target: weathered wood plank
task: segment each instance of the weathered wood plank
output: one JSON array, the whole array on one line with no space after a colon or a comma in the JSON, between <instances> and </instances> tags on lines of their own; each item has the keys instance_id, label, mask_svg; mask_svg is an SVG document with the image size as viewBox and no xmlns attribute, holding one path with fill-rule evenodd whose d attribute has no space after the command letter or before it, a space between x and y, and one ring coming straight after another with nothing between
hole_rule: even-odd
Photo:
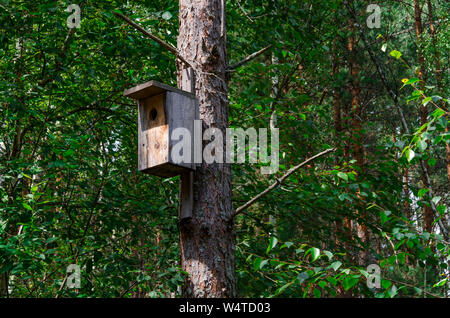
<instances>
[{"instance_id":1,"label":"weathered wood plank","mask_svg":"<svg viewBox=\"0 0 450 318\"><path fill-rule=\"evenodd\" d=\"M173 131L178 128L186 128L190 133L190 150L189 148L190 156L189 161L184 163L176 163L190 169L195 169L195 166L193 158L194 142L194 125L196 101L194 99L172 92L167 92L166 100L167 99L166 106L167 104L168 123L171 137ZM173 146L180 141L173 141L170 138L169 147L169 152L171 155ZM171 157L169 157L170 163L174 162Z\"/></svg>"},{"instance_id":2,"label":"weathered wood plank","mask_svg":"<svg viewBox=\"0 0 450 318\"><path fill-rule=\"evenodd\" d=\"M180 193L179 198L180 202L179 207L179 216L180 222L191 219L194 207L194 170L189 172L183 173L180 177ZM192 68L185 68L181 71L183 72L182 80L179 84L180 88L187 91L194 93L195 91L195 74ZM192 163L191 167L195 170L196 165L193 160L194 158L194 119L198 119L198 103L196 99L191 100L193 103L188 106L194 108L192 123L191 135L192 141L191 153L192 159Z\"/></svg>"},{"instance_id":3,"label":"weathered wood plank","mask_svg":"<svg viewBox=\"0 0 450 318\"><path fill-rule=\"evenodd\" d=\"M169 134L164 104L165 100L165 94L163 93L146 99L140 103L139 114L140 112L140 125L138 134L139 144L138 152L139 162L139 170L142 170L168 162Z\"/></svg>"},{"instance_id":4,"label":"weathered wood plank","mask_svg":"<svg viewBox=\"0 0 450 318\"><path fill-rule=\"evenodd\" d=\"M150 81L145 83L144 83L129 89L125 90L123 94L124 96L136 99L141 99L149 97L163 93L167 91L175 92L189 97L191 98L195 98L195 95L187 91L178 89L156 81Z\"/></svg>"}]
</instances>

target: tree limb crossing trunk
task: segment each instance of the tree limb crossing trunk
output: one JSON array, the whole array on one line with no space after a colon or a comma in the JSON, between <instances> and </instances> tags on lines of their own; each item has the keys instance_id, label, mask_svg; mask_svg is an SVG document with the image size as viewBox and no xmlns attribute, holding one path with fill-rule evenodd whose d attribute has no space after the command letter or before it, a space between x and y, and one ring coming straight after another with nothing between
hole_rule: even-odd
<instances>
[{"instance_id":1,"label":"tree limb crossing trunk","mask_svg":"<svg viewBox=\"0 0 450 318\"><path fill-rule=\"evenodd\" d=\"M230 164L215 163L211 164L202 163L197 165L193 180L194 192L194 203L192 218L183 219L179 224L180 237L181 263L183 270L189 274L183 289L183 297L236 297L235 268L235 235L233 227L233 217ZM214 127L220 129L225 137L225 130L228 124L228 87L226 77L227 61L225 27L224 0L179 0L179 16L180 24L178 42L178 52L194 66L195 93L199 103L199 116L202 121L203 129ZM186 85L189 72L184 71L185 63L177 62L179 88Z\"/></svg>"}]
</instances>

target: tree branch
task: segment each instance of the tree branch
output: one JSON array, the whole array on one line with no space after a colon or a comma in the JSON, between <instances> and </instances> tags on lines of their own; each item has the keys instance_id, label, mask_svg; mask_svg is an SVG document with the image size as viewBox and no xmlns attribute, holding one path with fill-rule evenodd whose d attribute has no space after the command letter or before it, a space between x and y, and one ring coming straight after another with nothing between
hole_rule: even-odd
<instances>
[{"instance_id":1,"label":"tree branch","mask_svg":"<svg viewBox=\"0 0 450 318\"><path fill-rule=\"evenodd\" d=\"M228 67L227 72L229 72L235 69L253 59L260 55L272 47L273 46L272 44L258 51L251 54L242 60Z\"/></svg>"},{"instance_id":2,"label":"tree branch","mask_svg":"<svg viewBox=\"0 0 450 318\"><path fill-rule=\"evenodd\" d=\"M250 17L242 6L240 2L241 1L237 1L237 3L241 10L248 19L253 23L254 23L254 20Z\"/></svg>"},{"instance_id":3,"label":"tree branch","mask_svg":"<svg viewBox=\"0 0 450 318\"><path fill-rule=\"evenodd\" d=\"M336 151L336 148L330 148L311 157L294 167L289 170L280 178L276 180L276 182L254 197L249 201L243 205L236 209L236 210L233 216L234 217L252 205L258 200L265 195L277 187L277 186L282 184L288 177L299 169L315 159L332 152Z\"/></svg>"},{"instance_id":4,"label":"tree branch","mask_svg":"<svg viewBox=\"0 0 450 318\"><path fill-rule=\"evenodd\" d=\"M116 12L113 12L113 14L120 18L139 31L146 36L158 43L172 53L179 59L183 62L188 66L194 68L191 63L186 60L179 52L177 48L161 39L151 33L129 18L120 13Z\"/></svg>"}]
</instances>

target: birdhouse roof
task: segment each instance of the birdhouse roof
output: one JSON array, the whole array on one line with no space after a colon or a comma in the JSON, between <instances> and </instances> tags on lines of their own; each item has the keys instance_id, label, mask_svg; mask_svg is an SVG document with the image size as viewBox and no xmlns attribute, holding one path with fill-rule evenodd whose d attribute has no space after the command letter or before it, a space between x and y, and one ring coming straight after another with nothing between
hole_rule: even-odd
<instances>
[{"instance_id":1,"label":"birdhouse roof","mask_svg":"<svg viewBox=\"0 0 450 318\"><path fill-rule=\"evenodd\" d=\"M152 81L147 82L126 90L124 91L123 95L129 97L136 99L141 99L150 97L168 91L174 92L185 95L192 98L195 98L195 95L189 92L178 89L156 81L152 80Z\"/></svg>"}]
</instances>

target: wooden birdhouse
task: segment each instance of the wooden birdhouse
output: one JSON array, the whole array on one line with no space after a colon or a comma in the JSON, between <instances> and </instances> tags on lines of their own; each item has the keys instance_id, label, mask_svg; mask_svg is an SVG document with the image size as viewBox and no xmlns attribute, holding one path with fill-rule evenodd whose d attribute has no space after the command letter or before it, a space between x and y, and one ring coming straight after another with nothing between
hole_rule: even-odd
<instances>
[{"instance_id":1,"label":"wooden birdhouse","mask_svg":"<svg viewBox=\"0 0 450 318\"><path fill-rule=\"evenodd\" d=\"M124 96L130 97L137 100L138 104L138 169L143 172L162 177L170 177L182 174L182 173L195 170L195 166L193 158L194 134L194 120L198 118L197 103L194 94L154 81L151 81L124 91ZM179 141L172 141L172 132L177 128L186 128L190 133L191 158L185 162L175 162L172 159L172 148Z\"/></svg>"}]
</instances>

